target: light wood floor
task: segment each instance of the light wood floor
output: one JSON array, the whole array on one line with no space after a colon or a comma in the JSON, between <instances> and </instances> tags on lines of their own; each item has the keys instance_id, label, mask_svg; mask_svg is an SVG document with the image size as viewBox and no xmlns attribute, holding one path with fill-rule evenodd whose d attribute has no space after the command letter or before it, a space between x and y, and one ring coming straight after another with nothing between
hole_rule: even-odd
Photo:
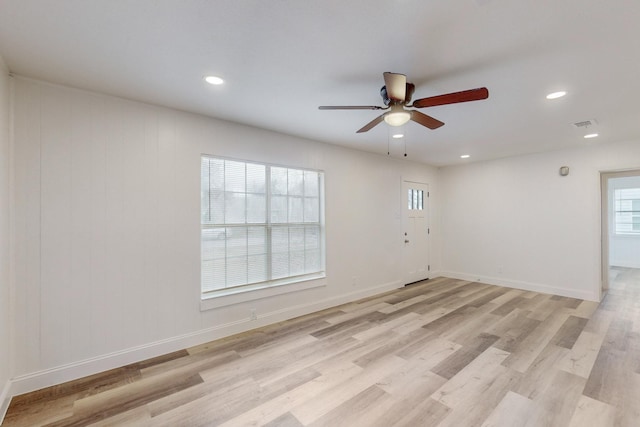
<instances>
[{"instance_id":1,"label":"light wood floor","mask_svg":"<svg viewBox=\"0 0 640 427\"><path fill-rule=\"evenodd\" d=\"M381 295L75 381L14 398L3 426L82 426L86 425L169 426L385 426L571 426L640 426L640 271L620 271L613 282L608 295L600 305L587 301L440 278Z\"/></svg>"}]
</instances>

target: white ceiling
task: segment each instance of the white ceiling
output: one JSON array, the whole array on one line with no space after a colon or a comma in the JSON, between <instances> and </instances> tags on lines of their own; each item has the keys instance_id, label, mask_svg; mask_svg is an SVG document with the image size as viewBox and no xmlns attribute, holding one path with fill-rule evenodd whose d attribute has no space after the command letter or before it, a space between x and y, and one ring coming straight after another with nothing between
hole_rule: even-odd
<instances>
[{"instance_id":1,"label":"white ceiling","mask_svg":"<svg viewBox=\"0 0 640 427\"><path fill-rule=\"evenodd\" d=\"M434 165L447 165L542 151L636 139L640 141L640 1L632 0L213 0L0 0L0 52L12 73L193 112L335 144L386 154L389 137L388 125L382 123L369 132L356 135L355 131L381 113L376 111L318 111L318 105L383 105L379 94L383 71L403 73L416 85L414 99L484 86L491 92L488 100L428 108L420 110L445 122L445 126L433 131L411 122L405 128L408 158ZM596 118L599 138L587 141L570 123ZM228 82L222 86L210 86L201 79L208 74L220 75ZM562 88L570 93L564 98L549 102L544 95ZM402 157L403 143L392 141L391 154ZM460 154L471 154L471 160L460 160Z\"/></svg>"}]
</instances>

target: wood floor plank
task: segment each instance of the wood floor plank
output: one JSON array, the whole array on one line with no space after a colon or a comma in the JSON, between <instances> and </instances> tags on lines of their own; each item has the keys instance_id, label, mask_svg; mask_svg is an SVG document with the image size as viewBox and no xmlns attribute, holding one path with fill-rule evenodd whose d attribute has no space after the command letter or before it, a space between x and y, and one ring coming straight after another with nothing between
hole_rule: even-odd
<instances>
[{"instance_id":1,"label":"wood floor plank","mask_svg":"<svg viewBox=\"0 0 640 427\"><path fill-rule=\"evenodd\" d=\"M483 422L481 427L505 427L524 426L532 416L536 409L533 402L529 399L519 394L509 391L491 413L487 419Z\"/></svg>"},{"instance_id":2,"label":"wood floor plank","mask_svg":"<svg viewBox=\"0 0 640 427\"><path fill-rule=\"evenodd\" d=\"M496 347L508 352L514 352L529 335L540 325L541 321L528 317L529 311L523 311L516 309L503 318L503 321L496 324L494 328L486 332L497 335L501 337L494 345Z\"/></svg>"},{"instance_id":3,"label":"wood floor plank","mask_svg":"<svg viewBox=\"0 0 640 427\"><path fill-rule=\"evenodd\" d=\"M553 295L545 295L545 297L535 304L531 306L531 312L530 316L537 320L544 321L547 317L553 313L557 313L561 311L562 307L562 301L552 300Z\"/></svg>"},{"instance_id":4,"label":"wood floor plank","mask_svg":"<svg viewBox=\"0 0 640 427\"><path fill-rule=\"evenodd\" d=\"M1 426L21 426L29 427L37 425L45 425L73 416L73 402L79 397L75 394L71 394L54 399L50 399L45 401L37 399L32 403L23 398L28 395L21 396L21 401L17 404L12 400L11 405Z\"/></svg>"},{"instance_id":5,"label":"wood floor plank","mask_svg":"<svg viewBox=\"0 0 640 427\"><path fill-rule=\"evenodd\" d=\"M505 294L508 290L505 288L496 288L498 289L493 289L488 293L475 299L471 301L466 304L468 306L477 307L475 308L481 307L490 302Z\"/></svg>"},{"instance_id":6,"label":"wood floor plank","mask_svg":"<svg viewBox=\"0 0 640 427\"><path fill-rule=\"evenodd\" d=\"M426 324L450 312L451 310L443 308L435 309L426 314L422 314L418 315L415 319L408 321L408 322L393 329L392 328L393 332L403 335L409 334L421 328Z\"/></svg>"},{"instance_id":7,"label":"wood floor plank","mask_svg":"<svg viewBox=\"0 0 640 427\"><path fill-rule=\"evenodd\" d=\"M578 338L572 349L562 359L558 361L557 368L565 371L588 379L592 369L598 355L599 350L602 344L604 337L593 333L583 331Z\"/></svg>"},{"instance_id":8,"label":"wood floor plank","mask_svg":"<svg viewBox=\"0 0 640 427\"><path fill-rule=\"evenodd\" d=\"M376 361L391 354L395 354L403 348L414 343L416 339L423 335L428 335L428 332L421 330L416 330L413 334L403 335L393 335L388 339L386 343L381 345L354 359L352 362L364 368Z\"/></svg>"},{"instance_id":9,"label":"wood floor plank","mask_svg":"<svg viewBox=\"0 0 640 427\"><path fill-rule=\"evenodd\" d=\"M406 368L392 374L379 381L376 385L380 388L396 398L396 401L408 400L412 401L414 396L429 396L446 383L446 379L428 370L428 368L417 363L408 363Z\"/></svg>"},{"instance_id":10,"label":"wood floor plank","mask_svg":"<svg viewBox=\"0 0 640 427\"><path fill-rule=\"evenodd\" d=\"M542 393L546 391L553 380L555 372L559 367L559 361L563 359L571 351L553 344L549 344L544 348L524 374L522 380L513 390L523 396L530 399L534 399Z\"/></svg>"},{"instance_id":11,"label":"wood floor plank","mask_svg":"<svg viewBox=\"0 0 640 427\"><path fill-rule=\"evenodd\" d=\"M464 305L424 325L423 328L427 329L435 334L440 334L456 326L463 321L474 316L477 309L474 307Z\"/></svg>"},{"instance_id":12,"label":"wood floor plank","mask_svg":"<svg viewBox=\"0 0 640 427\"><path fill-rule=\"evenodd\" d=\"M225 393L218 392L221 389L209 383L204 382L185 389L157 399L152 402L149 402L146 406L151 417L155 417L169 411L191 402L207 396L220 396ZM251 380L247 380L248 382L252 382Z\"/></svg>"},{"instance_id":13,"label":"wood floor plank","mask_svg":"<svg viewBox=\"0 0 640 427\"><path fill-rule=\"evenodd\" d=\"M530 300L520 295L518 295L511 299L510 299L497 307L490 313L500 316L505 316L509 315L512 311L517 309L525 305Z\"/></svg>"},{"instance_id":14,"label":"wood floor plank","mask_svg":"<svg viewBox=\"0 0 640 427\"><path fill-rule=\"evenodd\" d=\"M304 425L299 422L291 413L288 412L270 422L263 425L262 427L304 427Z\"/></svg>"},{"instance_id":15,"label":"wood floor plank","mask_svg":"<svg viewBox=\"0 0 640 427\"><path fill-rule=\"evenodd\" d=\"M70 417L49 424L50 427L67 426L83 426L113 417L133 409L141 407L159 398L193 386L202 383L202 378L197 374L187 377L175 377L172 372L170 375L156 376L149 379L144 379L129 385L126 390L114 389L102 393L78 400L74 404L74 414Z\"/></svg>"},{"instance_id":16,"label":"wood floor plank","mask_svg":"<svg viewBox=\"0 0 640 427\"><path fill-rule=\"evenodd\" d=\"M127 426L146 427L150 427L154 425L153 421L149 412L145 406L141 406L135 408L108 418L95 422L90 423L91 427Z\"/></svg>"},{"instance_id":17,"label":"wood floor plank","mask_svg":"<svg viewBox=\"0 0 640 427\"><path fill-rule=\"evenodd\" d=\"M495 306L492 302L479 307L474 311L473 315L460 320L458 324L451 328L439 334L442 338L444 338L462 345L467 345L476 337L497 323L501 318L490 313Z\"/></svg>"},{"instance_id":18,"label":"wood floor plank","mask_svg":"<svg viewBox=\"0 0 640 427\"><path fill-rule=\"evenodd\" d=\"M628 378L626 368L631 366L635 368L635 361L629 358L624 352L629 349L629 343L628 339L631 327L631 323L627 320L614 319L610 324L600 348L587 382L584 393L585 395L607 403L615 403L616 395L611 393L612 390L618 388L620 383L624 383Z\"/></svg>"},{"instance_id":19,"label":"wood floor plank","mask_svg":"<svg viewBox=\"0 0 640 427\"><path fill-rule=\"evenodd\" d=\"M466 404L482 394L493 381L499 376L507 374L510 370L501 364L509 355L508 353L492 347L488 347L484 352L476 357L446 383L431 395L433 399L443 404L452 409L464 407Z\"/></svg>"},{"instance_id":20,"label":"wood floor plank","mask_svg":"<svg viewBox=\"0 0 640 427\"><path fill-rule=\"evenodd\" d=\"M429 396L436 390L446 383L445 379L429 371L427 366L410 361L402 370L385 378L376 385L386 391L394 401L372 424L381 427L403 425L419 416L421 410L425 411L436 410L432 415L432 423L436 424L436 418L443 417L450 411L447 407L434 401ZM430 401L432 405L424 406L425 401ZM427 423L418 425L433 425Z\"/></svg>"},{"instance_id":21,"label":"wood floor plank","mask_svg":"<svg viewBox=\"0 0 640 427\"><path fill-rule=\"evenodd\" d=\"M640 400L640 375L635 373L631 373L624 382L624 391L618 390L619 395L617 400L616 409L616 425L627 426L637 426L640 419L640 405L637 404Z\"/></svg>"},{"instance_id":22,"label":"wood floor plank","mask_svg":"<svg viewBox=\"0 0 640 427\"><path fill-rule=\"evenodd\" d=\"M407 314L387 322L380 323L366 330L353 335L353 337L361 341L365 341L386 333L393 329L421 316L415 313L407 313Z\"/></svg>"},{"instance_id":23,"label":"wood floor plank","mask_svg":"<svg viewBox=\"0 0 640 427\"><path fill-rule=\"evenodd\" d=\"M262 403L223 423L219 426L228 427L260 425L274 420L288 412L295 407L302 405L321 393L344 382L348 382L359 373L364 370L351 362L333 364L331 369L325 372L319 377L291 390L267 402Z\"/></svg>"},{"instance_id":24,"label":"wood floor plank","mask_svg":"<svg viewBox=\"0 0 640 427\"><path fill-rule=\"evenodd\" d=\"M214 369L221 366L227 366L228 364L241 358L235 351L229 351L227 352L213 355L201 354L191 355L187 357L172 360L165 363L148 367L141 371L141 379L149 378L158 375L165 375L170 371L177 375L186 376L196 374L209 369Z\"/></svg>"},{"instance_id":25,"label":"wood floor plank","mask_svg":"<svg viewBox=\"0 0 640 427\"><path fill-rule=\"evenodd\" d=\"M447 406L430 398L427 398L420 402L415 406L406 412L404 416L403 416L392 424L395 427L435 426L439 425L442 420L444 420L451 411Z\"/></svg>"},{"instance_id":26,"label":"wood floor plank","mask_svg":"<svg viewBox=\"0 0 640 427\"><path fill-rule=\"evenodd\" d=\"M220 424L240 413L256 405L259 401L260 389L257 383L248 377L226 388L224 395L214 394L208 394L153 417L154 425L167 426L183 425L201 427Z\"/></svg>"},{"instance_id":27,"label":"wood floor plank","mask_svg":"<svg viewBox=\"0 0 640 427\"><path fill-rule=\"evenodd\" d=\"M394 402L389 394L375 385L372 385L339 405L313 422L305 425L311 427L332 427L361 425L370 427L381 426L379 418L388 413Z\"/></svg>"},{"instance_id":28,"label":"wood floor plank","mask_svg":"<svg viewBox=\"0 0 640 427\"><path fill-rule=\"evenodd\" d=\"M504 365L523 373L529 368L536 358L564 323L569 316L565 313L560 312L556 312L549 315L530 333L514 348L509 357L505 360Z\"/></svg>"},{"instance_id":29,"label":"wood floor plank","mask_svg":"<svg viewBox=\"0 0 640 427\"><path fill-rule=\"evenodd\" d=\"M576 316L585 318L590 319L596 310L598 309L599 303L592 301L588 301L584 300L575 309L571 309L571 313Z\"/></svg>"},{"instance_id":30,"label":"wood floor plank","mask_svg":"<svg viewBox=\"0 0 640 427\"><path fill-rule=\"evenodd\" d=\"M582 395L579 400L570 422L569 427L587 427L591 426L596 427L614 427L615 423L615 418L616 412L614 407L605 403L590 398L586 396Z\"/></svg>"},{"instance_id":31,"label":"wood floor plank","mask_svg":"<svg viewBox=\"0 0 640 427\"><path fill-rule=\"evenodd\" d=\"M387 301L390 305L382 308L378 310L382 313L389 314L421 302L429 297L429 293L422 293L402 301L396 303L392 303Z\"/></svg>"},{"instance_id":32,"label":"wood floor plank","mask_svg":"<svg viewBox=\"0 0 640 427\"><path fill-rule=\"evenodd\" d=\"M311 399L304 403L293 408L290 412L305 425L311 423L338 407L341 403L354 397L393 372L401 368L407 362L403 359L392 355L384 359L377 361L369 366L361 372L350 378L348 382L344 381L331 388L317 394Z\"/></svg>"},{"instance_id":33,"label":"wood floor plank","mask_svg":"<svg viewBox=\"0 0 640 427\"><path fill-rule=\"evenodd\" d=\"M475 338L469 345L463 346L433 368L432 369L433 372L445 378L450 379L472 362L489 347L499 339L499 337L493 335L482 333Z\"/></svg>"},{"instance_id":34,"label":"wood floor plank","mask_svg":"<svg viewBox=\"0 0 640 427\"><path fill-rule=\"evenodd\" d=\"M551 340L551 343L564 348L571 349L582 331L588 320L588 319L583 318L570 315Z\"/></svg>"},{"instance_id":35,"label":"wood floor plank","mask_svg":"<svg viewBox=\"0 0 640 427\"><path fill-rule=\"evenodd\" d=\"M470 426L481 425L490 415L493 410L503 399L507 392L517 385L521 377L521 373L500 365L507 353L492 347L472 362L467 367L438 390L432 394L433 398L453 409L438 426L443 427Z\"/></svg>"},{"instance_id":36,"label":"wood floor plank","mask_svg":"<svg viewBox=\"0 0 640 427\"><path fill-rule=\"evenodd\" d=\"M588 378L583 394L594 399L607 403L616 404L615 395L612 391L620 387L620 383L624 381L621 377L623 375L621 367L624 363L624 354L614 349L602 346L599 351Z\"/></svg>"},{"instance_id":37,"label":"wood floor plank","mask_svg":"<svg viewBox=\"0 0 640 427\"><path fill-rule=\"evenodd\" d=\"M553 300L559 301L561 302L561 306L564 307L574 309L578 307L581 304L582 300L569 297L555 295L550 298Z\"/></svg>"},{"instance_id":38,"label":"wood floor plank","mask_svg":"<svg viewBox=\"0 0 640 427\"><path fill-rule=\"evenodd\" d=\"M350 321L354 321L354 319L358 319L365 315L372 313L385 308L392 307L391 305L385 302L380 302L370 305L366 305L355 310L351 311L343 312L331 317L327 318L327 322L331 325L321 330L332 328L331 327L332 325L334 329L341 327L337 325L339 325ZM312 335L316 337L322 337L320 330L312 334Z\"/></svg>"},{"instance_id":39,"label":"wood floor plank","mask_svg":"<svg viewBox=\"0 0 640 427\"><path fill-rule=\"evenodd\" d=\"M536 405L537 410L533 412L525 425L530 427L547 425L552 426L565 426L569 424L579 400L586 381L584 378L559 370L554 370L552 374L553 378L544 391L536 395L533 399Z\"/></svg>"}]
</instances>

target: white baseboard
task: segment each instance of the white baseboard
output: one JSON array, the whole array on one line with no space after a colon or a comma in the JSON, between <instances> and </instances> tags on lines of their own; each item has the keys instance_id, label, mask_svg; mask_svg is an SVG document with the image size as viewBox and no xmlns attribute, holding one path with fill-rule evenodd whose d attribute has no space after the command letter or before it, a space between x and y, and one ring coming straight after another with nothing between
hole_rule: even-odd
<instances>
[{"instance_id":1,"label":"white baseboard","mask_svg":"<svg viewBox=\"0 0 640 427\"><path fill-rule=\"evenodd\" d=\"M371 288L353 291L339 296L286 308L258 316L257 320L245 320L232 322L147 344L52 368L23 375L13 378L3 392L6 400L10 400L10 397L73 380L162 355L239 333L343 304L392 290L402 286L399 282L395 281Z\"/></svg>"},{"instance_id":2,"label":"white baseboard","mask_svg":"<svg viewBox=\"0 0 640 427\"><path fill-rule=\"evenodd\" d=\"M574 298L598 302L600 297L596 292L585 291L554 287L542 284L493 277L448 271L441 271L440 275L451 278L473 282L480 282L500 286L523 290L543 293Z\"/></svg>"},{"instance_id":3,"label":"white baseboard","mask_svg":"<svg viewBox=\"0 0 640 427\"><path fill-rule=\"evenodd\" d=\"M0 424L2 424L10 403L12 395L10 393L11 385L11 381L7 380L0 392Z\"/></svg>"}]
</instances>

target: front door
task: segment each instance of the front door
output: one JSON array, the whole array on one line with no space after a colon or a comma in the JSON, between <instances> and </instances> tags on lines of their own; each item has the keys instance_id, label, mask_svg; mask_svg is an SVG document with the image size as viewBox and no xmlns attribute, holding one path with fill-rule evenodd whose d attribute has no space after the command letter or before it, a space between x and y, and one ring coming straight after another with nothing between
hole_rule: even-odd
<instances>
[{"instance_id":1,"label":"front door","mask_svg":"<svg viewBox=\"0 0 640 427\"><path fill-rule=\"evenodd\" d=\"M429 193L427 184L405 181L403 183L403 246L403 276L405 285L411 283L429 278L428 241L429 236L428 215L428 203Z\"/></svg>"}]
</instances>

